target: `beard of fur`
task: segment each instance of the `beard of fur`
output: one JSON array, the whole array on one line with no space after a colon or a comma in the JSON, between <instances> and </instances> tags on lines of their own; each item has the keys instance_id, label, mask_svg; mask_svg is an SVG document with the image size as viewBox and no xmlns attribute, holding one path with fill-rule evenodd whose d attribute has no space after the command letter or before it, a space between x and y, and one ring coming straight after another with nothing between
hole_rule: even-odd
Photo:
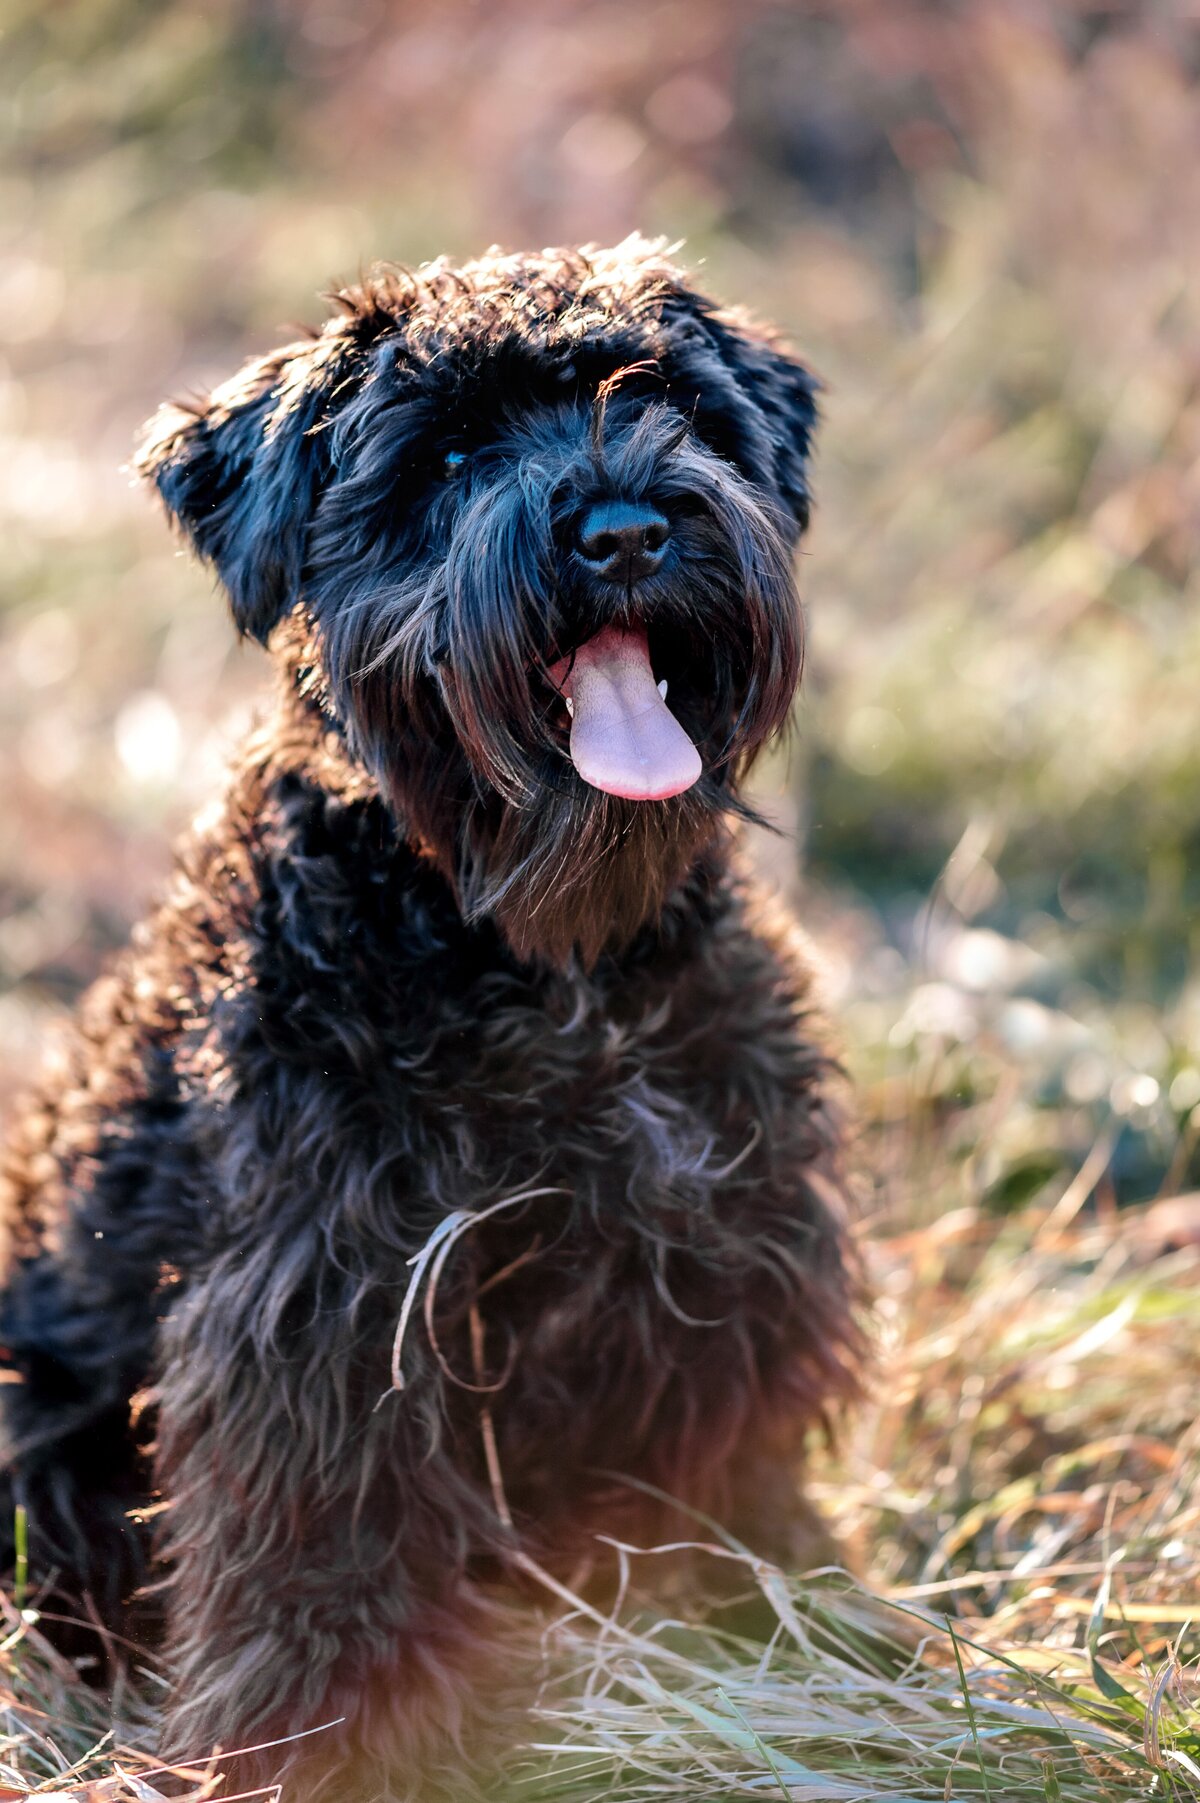
<instances>
[{"instance_id":1,"label":"beard of fur","mask_svg":"<svg viewBox=\"0 0 1200 1803\"><path fill-rule=\"evenodd\" d=\"M590 791L585 797L552 791L533 808L504 807L497 831L477 865L469 858L463 873L461 901L466 915L492 915L518 957L538 956L562 969L575 955L590 969L604 951L624 948L647 922L659 916L669 896L720 830L723 810L701 788L664 802L635 802Z\"/></svg>"}]
</instances>

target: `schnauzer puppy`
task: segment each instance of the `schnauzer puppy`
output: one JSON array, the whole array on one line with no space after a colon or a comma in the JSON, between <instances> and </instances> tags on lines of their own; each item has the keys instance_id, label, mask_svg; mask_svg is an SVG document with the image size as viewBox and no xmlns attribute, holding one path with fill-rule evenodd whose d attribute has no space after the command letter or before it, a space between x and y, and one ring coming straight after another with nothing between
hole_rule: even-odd
<instances>
[{"instance_id":1,"label":"schnauzer puppy","mask_svg":"<svg viewBox=\"0 0 1200 1803\"><path fill-rule=\"evenodd\" d=\"M241 750L225 793L184 842L167 899L84 1001L71 1040L16 1127L6 1163L4 1459L28 1519L31 1579L121 1637L159 1631L172 1681L166 1751L180 1758L292 1739L241 1762L230 1789L286 1771L291 1795L409 1796L452 1762L509 1581L534 1567L573 1573L600 1531L655 1531L652 1489L764 1536L782 1490L791 1509L802 1436L854 1391L861 1356L827 1060L812 1022L804 953L741 871L729 839L747 766L787 719L802 661L792 553L806 521L815 384L772 333L714 305L650 242L378 272L336 296L337 314L319 333L251 364L202 403L162 410L138 465L227 592L239 632L271 645L279 676L275 710Z\"/></svg>"}]
</instances>

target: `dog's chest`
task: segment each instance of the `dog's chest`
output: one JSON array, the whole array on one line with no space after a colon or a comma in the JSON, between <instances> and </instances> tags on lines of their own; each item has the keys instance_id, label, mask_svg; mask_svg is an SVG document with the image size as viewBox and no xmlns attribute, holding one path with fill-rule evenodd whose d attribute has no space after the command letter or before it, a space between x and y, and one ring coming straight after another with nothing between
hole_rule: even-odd
<instances>
[{"instance_id":1,"label":"dog's chest","mask_svg":"<svg viewBox=\"0 0 1200 1803\"><path fill-rule=\"evenodd\" d=\"M449 1213L477 1213L531 1187L555 1192L556 1229L638 1238L711 1214L731 1166L739 1169L763 1137L764 1112L773 1114L785 1086L764 1073L762 1044L745 1056L747 995L676 958L666 970L645 959L627 970L555 976L484 956L462 940L424 934L394 938L348 933L325 970L300 969L266 993L259 985L245 992L228 1045L230 1088L256 1114L253 1146L228 1115L216 1127L226 1144L224 1189L248 1227L244 1203L257 1194L256 1220L281 1234L314 1227L360 1245L365 1231L381 1267L388 1254L410 1258ZM271 1090L279 1099L274 1137L264 1137L259 1104ZM498 1217L486 1238L502 1241L506 1222Z\"/></svg>"},{"instance_id":2,"label":"dog's chest","mask_svg":"<svg viewBox=\"0 0 1200 1803\"><path fill-rule=\"evenodd\" d=\"M437 873L369 828L369 816L315 809L301 791L296 825L264 876L254 930L271 955L246 959L242 975L212 1006L202 1033L213 1059L194 1059L215 1167L208 1237L216 1255L266 1241L287 1248L318 1239L361 1287L391 1291L447 1217L489 1216L473 1235L490 1267L524 1251L533 1214L542 1243L623 1247L640 1261L650 1246L697 1247L703 1257L730 1230L750 1232L755 1188L806 1152L814 1051L800 1030L792 986L777 949L745 923L738 887L719 878L674 903L669 926L589 971L553 972L514 960L493 929L467 927ZM510 1213L507 1198L532 1189L542 1192L536 1209Z\"/></svg>"},{"instance_id":3,"label":"dog's chest","mask_svg":"<svg viewBox=\"0 0 1200 1803\"><path fill-rule=\"evenodd\" d=\"M681 898L660 932L590 970L556 973L514 960L493 931L469 929L424 870L382 860L379 880L346 859L281 859L254 921L261 955L246 957L204 1015L187 1055L186 1090L201 1118L206 1173L198 1277L217 1271L236 1284L249 1320L302 1336L319 1320L324 1356L355 1367L373 1404L389 1353L415 1372L444 1354L460 1376L478 1362L491 1383L513 1358L577 1372L561 1393L575 1395L593 1367L617 1369L632 1347L665 1372L696 1356L695 1336L713 1357L716 1325L738 1310L770 1340L794 1274L809 1260L815 1207L803 1174L820 1155L826 1130L813 1099L823 1061L805 1029L798 976L781 944L753 930L738 885L722 878Z\"/></svg>"},{"instance_id":4,"label":"dog's chest","mask_svg":"<svg viewBox=\"0 0 1200 1803\"><path fill-rule=\"evenodd\" d=\"M681 1021L684 999L651 977L617 995L603 984L582 977L525 982L492 976L458 997L444 996L417 1040L407 1036L379 1077L379 1100L398 1128L419 1138L426 1158L449 1160L459 1172L471 1206L486 1205L501 1190L537 1182L561 1183L590 1210L607 1200L633 1209L704 1182L703 1171L724 1161L743 1110L720 1092L719 1020Z\"/></svg>"}]
</instances>

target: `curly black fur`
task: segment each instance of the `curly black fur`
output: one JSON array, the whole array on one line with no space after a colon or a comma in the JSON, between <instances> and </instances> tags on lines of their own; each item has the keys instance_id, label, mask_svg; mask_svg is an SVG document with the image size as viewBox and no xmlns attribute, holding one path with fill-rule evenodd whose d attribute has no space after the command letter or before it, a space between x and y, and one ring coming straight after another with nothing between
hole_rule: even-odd
<instances>
[{"instance_id":1,"label":"curly black fur","mask_svg":"<svg viewBox=\"0 0 1200 1803\"><path fill-rule=\"evenodd\" d=\"M16 1126L7 1158L8 1263L0 1330L17 1381L0 1391L15 1496L29 1511L33 1573L122 1634L144 1635L161 1610L173 1683L168 1750L191 1758L344 1719L327 1733L242 1767L236 1784L287 1766L299 1791L402 1797L454 1759L482 1655L502 1631L499 1595L523 1553L568 1570L603 1525L652 1526L624 1472L710 1511L752 1514L811 1424L854 1391L859 1354L826 1060L809 1019L805 955L740 874L726 835L746 765L785 720L800 670L800 635L790 556L806 517L813 383L772 336L704 300L652 244L379 273L337 296L338 315L318 335L257 362L199 406L163 410L140 464L228 592L239 629L273 645L281 675L276 712L244 747L221 805L192 830L166 901L84 1002L71 1041ZM665 802L625 802L586 786L567 757L564 708L548 669L607 623L637 623L705 769L696 788ZM576 554L580 511L608 495L653 502L672 525L662 569L634 587L606 582ZM422 1300L396 1339L412 1284Z\"/></svg>"}]
</instances>

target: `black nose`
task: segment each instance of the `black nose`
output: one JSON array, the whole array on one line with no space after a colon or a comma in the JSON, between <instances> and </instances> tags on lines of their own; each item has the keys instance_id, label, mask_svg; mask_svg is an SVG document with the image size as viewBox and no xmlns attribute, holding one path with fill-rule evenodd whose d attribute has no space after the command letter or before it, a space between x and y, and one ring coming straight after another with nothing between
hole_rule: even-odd
<instances>
[{"instance_id":1,"label":"black nose","mask_svg":"<svg viewBox=\"0 0 1200 1803\"><path fill-rule=\"evenodd\" d=\"M591 506L582 519L579 531L579 550L598 575L627 584L649 576L661 566L669 535L669 521L651 505L620 500L606 500Z\"/></svg>"}]
</instances>

